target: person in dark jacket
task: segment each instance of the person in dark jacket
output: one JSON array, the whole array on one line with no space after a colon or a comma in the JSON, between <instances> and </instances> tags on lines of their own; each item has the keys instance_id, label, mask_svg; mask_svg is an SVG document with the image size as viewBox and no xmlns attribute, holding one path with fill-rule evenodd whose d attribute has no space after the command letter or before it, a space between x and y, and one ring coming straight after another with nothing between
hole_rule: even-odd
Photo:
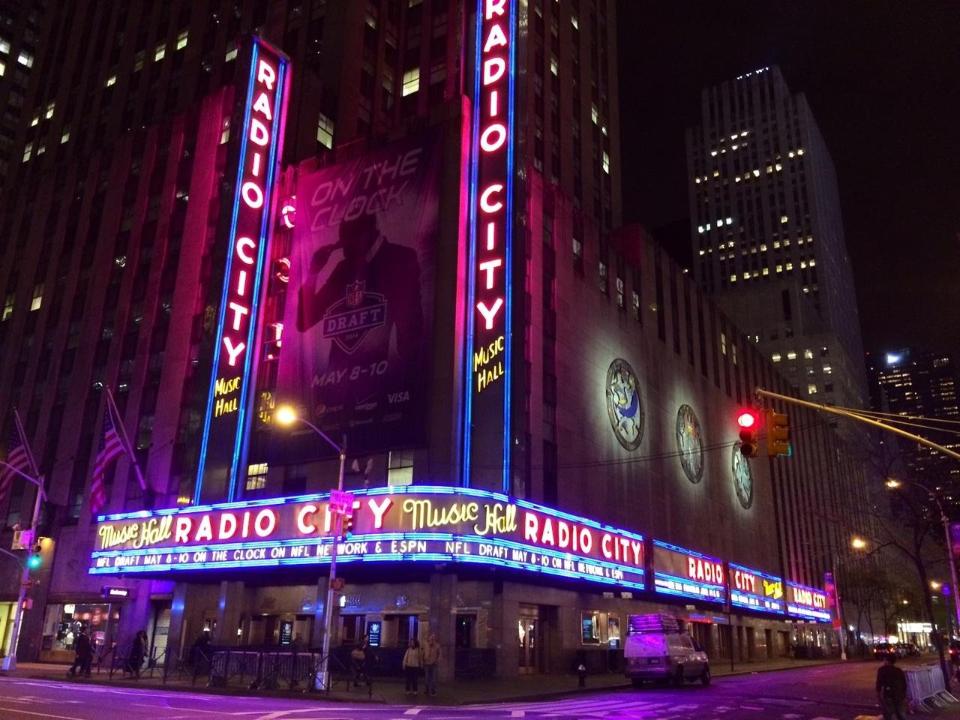
<instances>
[{"instance_id":1,"label":"person in dark jacket","mask_svg":"<svg viewBox=\"0 0 960 720\"><path fill-rule=\"evenodd\" d=\"M128 657L126 671L139 680L141 667L146 654L147 638L145 631L142 630L137 632L132 644Z\"/></svg>"},{"instance_id":2,"label":"person in dark jacket","mask_svg":"<svg viewBox=\"0 0 960 720\"><path fill-rule=\"evenodd\" d=\"M85 631L81 629L75 639L74 645L75 653L75 660L68 672L68 675L73 676L80 674L81 676L90 677L94 650L89 638Z\"/></svg>"},{"instance_id":3,"label":"person in dark jacket","mask_svg":"<svg viewBox=\"0 0 960 720\"><path fill-rule=\"evenodd\" d=\"M905 720L904 706L907 694L907 686L905 673L895 665L897 658L895 652L890 652L886 657L884 664L878 669L876 681L876 689L880 706L882 710L884 720Z\"/></svg>"}]
</instances>

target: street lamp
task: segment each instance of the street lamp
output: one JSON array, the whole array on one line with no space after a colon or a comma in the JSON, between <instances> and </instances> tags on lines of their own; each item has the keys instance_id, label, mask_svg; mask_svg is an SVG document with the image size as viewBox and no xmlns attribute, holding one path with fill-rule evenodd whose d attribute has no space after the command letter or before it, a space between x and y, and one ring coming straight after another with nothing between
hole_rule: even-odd
<instances>
[{"instance_id":1,"label":"street lamp","mask_svg":"<svg viewBox=\"0 0 960 720\"><path fill-rule=\"evenodd\" d=\"M343 513L336 513L334 521L334 534L330 557L330 567L324 612L324 630L319 671L317 680L323 689L329 691L329 666L330 638L332 629L334 594L334 583L336 576L337 551L342 528ZM274 417L279 425L290 426L298 422L308 427L339 454L339 466L337 492L343 492L346 457L346 437L344 436L341 444L337 444L325 433L304 417L300 416L291 405L281 405L275 410Z\"/></svg>"},{"instance_id":2,"label":"street lamp","mask_svg":"<svg viewBox=\"0 0 960 720\"><path fill-rule=\"evenodd\" d=\"M939 497L936 493L923 485L912 481L902 481L892 477L888 477L885 482L885 486L889 489L895 491L901 490L905 483L919 488L927 493L929 499L934 502L939 512L944 534L948 566L951 573L951 584L952 588L958 588L956 565L953 556L950 534L949 521ZM955 603L957 626L960 627L960 603Z\"/></svg>"},{"instance_id":3,"label":"street lamp","mask_svg":"<svg viewBox=\"0 0 960 720\"><path fill-rule=\"evenodd\" d=\"M855 550L862 550L866 549L867 545L867 541L861 537L855 535L851 540L851 547Z\"/></svg>"}]
</instances>

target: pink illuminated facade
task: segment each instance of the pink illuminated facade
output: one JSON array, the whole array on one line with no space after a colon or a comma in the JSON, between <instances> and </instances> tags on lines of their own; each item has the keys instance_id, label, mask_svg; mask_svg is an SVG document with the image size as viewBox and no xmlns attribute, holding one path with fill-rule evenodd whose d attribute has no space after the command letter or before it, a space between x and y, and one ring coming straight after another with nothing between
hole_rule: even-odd
<instances>
[{"instance_id":1,"label":"pink illuminated facade","mask_svg":"<svg viewBox=\"0 0 960 720\"><path fill-rule=\"evenodd\" d=\"M146 628L153 646L180 655L204 629L219 647L320 646L331 538L328 490L336 485L337 457L307 428L280 429L270 421L277 403L288 402L348 448L345 488L354 493L354 533L342 544L333 644L345 657L363 635L376 633L387 668L411 637L437 632L454 675L564 672L582 653L592 672L612 669L632 613L664 611L678 615L717 658L758 659L783 655L795 641L830 651L830 640L797 591L788 614L783 588L817 589L819 570L791 548L832 541L791 516L808 477L833 453L829 431L797 420L813 458L801 466L737 463L735 414L756 384L783 387L773 368L647 236L621 225L614 1L425 0L416 4L332 2L297 12L280 2L241 20L267 29L234 45L191 11L187 38L163 46L189 67L216 50L210 76L218 79L171 117L126 134L91 156L23 170L36 195L7 219L13 240L0 261L0 299L12 297L0 325L0 339L21 349L0 359L0 407L17 404L53 485L48 531L57 544L28 623L25 658L66 659L77 623L87 623L104 643ZM88 518L85 491L102 408L98 382L113 388L150 486L142 495L124 461L110 478L105 514ZM32 499L19 487L5 510L11 527ZM115 83L135 98L136 59ZM129 16L110 15L116 25L154 10L132 2Z\"/></svg>"}]
</instances>

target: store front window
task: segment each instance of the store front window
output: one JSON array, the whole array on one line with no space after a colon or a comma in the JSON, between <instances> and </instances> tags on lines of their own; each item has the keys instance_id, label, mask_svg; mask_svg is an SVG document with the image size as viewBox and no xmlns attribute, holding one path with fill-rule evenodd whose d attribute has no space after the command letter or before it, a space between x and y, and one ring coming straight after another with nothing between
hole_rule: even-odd
<instances>
[{"instance_id":1,"label":"store front window","mask_svg":"<svg viewBox=\"0 0 960 720\"><path fill-rule=\"evenodd\" d=\"M618 649L622 646L620 620L618 615L604 612L582 612L580 625L581 631L581 644L589 646L604 646L610 649Z\"/></svg>"},{"instance_id":2,"label":"store front window","mask_svg":"<svg viewBox=\"0 0 960 720\"><path fill-rule=\"evenodd\" d=\"M112 640L120 619L120 607L106 603L84 604L67 603L47 605L44 626L43 650L73 652L76 640L81 631L86 632L95 646L99 648L108 645Z\"/></svg>"}]
</instances>

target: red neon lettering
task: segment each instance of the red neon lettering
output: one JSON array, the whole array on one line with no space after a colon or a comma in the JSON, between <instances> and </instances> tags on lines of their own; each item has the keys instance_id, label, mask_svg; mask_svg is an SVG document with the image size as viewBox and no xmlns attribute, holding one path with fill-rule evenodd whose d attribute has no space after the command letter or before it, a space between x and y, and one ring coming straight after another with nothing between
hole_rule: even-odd
<instances>
[{"instance_id":1,"label":"red neon lettering","mask_svg":"<svg viewBox=\"0 0 960 720\"><path fill-rule=\"evenodd\" d=\"M484 301L479 301L477 304L477 309L479 310L485 321L485 329L492 329L494 320L495 319L503 304L503 299L498 297L494 303L493 306L488 308Z\"/></svg>"},{"instance_id":2,"label":"red neon lettering","mask_svg":"<svg viewBox=\"0 0 960 720\"><path fill-rule=\"evenodd\" d=\"M276 77L276 73L273 67L262 58L258 63L257 82L266 85L267 89L273 90Z\"/></svg>"},{"instance_id":3,"label":"red neon lettering","mask_svg":"<svg viewBox=\"0 0 960 720\"><path fill-rule=\"evenodd\" d=\"M502 78L506 71L506 63L504 59L499 57L493 57L484 61L483 66L483 85L486 86L490 85Z\"/></svg>"},{"instance_id":4,"label":"red neon lettering","mask_svg":"<svg viewBox=\"0 0 960 720\"><path fill-rule=\"evenodd\" d=\"M496 213L504 207L503 202L499 199L492 203L490 200L491 195L502 193L504 188L503 184L499 183L494 183L489 186L481 193L480 200L480 206L483 211L487 213Z\"/></svg>"},{"instance_id":5,"label":"red neon lettering","mask_svg":"<svg viewBox=\"0 0 960 720\"><path fill-rule=\"evenodd\" d=\"M266 127L259 119L251 118L250 129L250 133L249 137L251 141L260 146L265 146L269 143L270 135Z\"/></svg>"},{"instance_id":6,"label":"red neon lettering","mask_svg":"<svg viewBox=\"0 0 960 720\"><path fill-rule=\"evenodd\" d=\"M236 253L240 260L249 265L254 264L255 258L247 253L246 248L256 250L256 244L250 237L239 237L236 242Z\"/></svg>"},{"instance_id":7,"label":"red neon lettering","mask_svg":"<svg viewBox=\"0 0 960 720\"><path fill-rule=\"evenodd\" d=\"M495 224L491 222L487 224L487 235L486 250L493 250L495 246Z\"/></svg>"},{"instance_id":8,"label":"red neon lettering","mask_svg":"<svg viewBox=\"0 0 960 720\"><path fill-rule=\"evenodd\" d=\"M252 109L260 113L268 120L272 120L272 112L267 94L264 92L257 97L257 99L253 105Z\"/></svg>"},{"instance_id":9,"label":"red neon lettering","mask_svg":"<svg viewBox=\"0 0 960 720\"><path fill-rule=\"evenodd\" d=\"M262 190L258 185L251 181L245 181L241 188L241 195L248 207L255 209L262 207L264 199Z\"/></svg>"},{"instance_id":10,"label":"red neon lettering","mask_svg":"<svg viewBox=\"0 0 960 720\"><path fill-rule=\"evenodd\" d=\"M524 516L524 540L530 542L538 542L538 518L532 513L526 512Z\"/></svg>"},{"instance_id":11,"label":"red neon lettering","mask_svg":"<svg viewBox=\"0 0 960 720\"><path fill-rule=\"evenodd\" d=\"M264 538L272 534L277 526L278 518L276 511L269 509L263 509L257 515L254 524L254 530L257 536Z\"/></svg>"},{"instance_id":12,"label":"red neon lettering","mask_svg":"<svg viewBox=\"0 0 960 720\"><path fill-rule=\"evenodd\" d=\"M211 519L209 515L204 515L201 520L198 527L194 538L195 541L212 540L213 536L212 525Z\"/></svg>"},{"instance_id":13,"label":"red neon lettering","mask_svg":"<svg viewBox=\"0 0 960 720\"><path fill-rule=\"evenodd\" d=\"M494 270L502 265L502 260L498 258L496 259L486 261L479 264L480 271L486 273L486 289L493 289L494 285Z\"/></svg>"},{"instance_id":14,"label":"red neon lettering","mask_svg":"<svg viewBox=\"0 0 960 720\"><path fill-rule=\"evenodd\" d=\"M314 504L308 503L302 507L297 516L297 527L299 532L304 535L309 535L316 532L316 526L309 520L310 516L316 513L319 508Z\"/></svg>"},{"instance_id":15,"label":"red neon lettering","mask_svg":"<svg viewBox=\"0 0 960 720\"><path fill-rule=\"evenodd\" d=\"M486 20L491 20L495 15L502 16L504 15L504 7L506 0L486 0L485 7L484 16Z\"/></svg>"},{"instance_id":16,"label":"red neon lettering","mask_svg":"<svg viewBox=\"0 0 960 720\"><path fill-rule=\"evenodd\" d=\"M228 306L233 312L233 317L232 326L235 331L239 332L242 318L249 313L249 309L246 307L236 302L231 301Z\"/></svg>"},{"instance_id":17,"label":"red neon lettering","mask_svg":"<svg viewBox=\"0 0 960 720\"><path fill-rule=\"evenodd\" d=\"M508 43L506 35L498 23L493 23L483 47L483 53L489 53L494 47L506 47Z\"/></svg>"},{"instance_id":18,"label":"red neon lettering","mask_svg":"<svg viewBox=\"0 0 960 720\"><path fill-rule=\"evenodd\" d=\"M555 540L552 522L549 518L545 518L540 540L541 544L555 545Z\"/></svg>"},{"instance_id":19,"label":"red neon lettering","mask_svg":"<svg viewBox=\"0 0 960 720\"><path fill-rule=\"evenodd\" d=\"M232 367L236 365L236 360L246 347L245 343L241 342L235 346L229 336L223 336L223 342L228 354L228 364Z\"/></svg>"},{"instance_id":20,"label":"red neon lettering","mask_svg":"<svg viewBox=\"0 0 960 720\"><path fill-rule=\"evenodd\" d=\"M505 144L507 135L505 126L500 123L495 123L488 126L481 135L480 142L481 148L486 152L493 152L500 149Z\"/></svg>"},{"instance_id":21,"label":"red neon lettering","mask_svg":"<svg viewBox=\"0 0 960 720\"><path fill-rule=\"evenodd\" d=\"M192 526L192 522L191 518L183 516L177 516L176 521L174 535L175 542L182 543L188 543L190 531Z\"/></svg>"},{"instance_id":22,"label":"red neon lettering","mask_svg":"<svg viewBox=\"0 0 960 720\"><path fill-rule=\"evenodd\" d=\"M374 527L378 529L382 528L383 522L383 516L392 504L392 500L388 498L384 498L382 502L378 505L376 499L368 499L368 506L374 514Z\"/></svg>"},{"instance_id":23,"label":"red neon lettering","mask_svg":"<svg viewBox=\"0 0 960 720\"><path fill-rule=\"evenodd\" d=\"M220 518L218 533L218 540L226 540L233 537L237 529L237 520L235 514L226 511Z\"/></svg>"}]
</instances>

